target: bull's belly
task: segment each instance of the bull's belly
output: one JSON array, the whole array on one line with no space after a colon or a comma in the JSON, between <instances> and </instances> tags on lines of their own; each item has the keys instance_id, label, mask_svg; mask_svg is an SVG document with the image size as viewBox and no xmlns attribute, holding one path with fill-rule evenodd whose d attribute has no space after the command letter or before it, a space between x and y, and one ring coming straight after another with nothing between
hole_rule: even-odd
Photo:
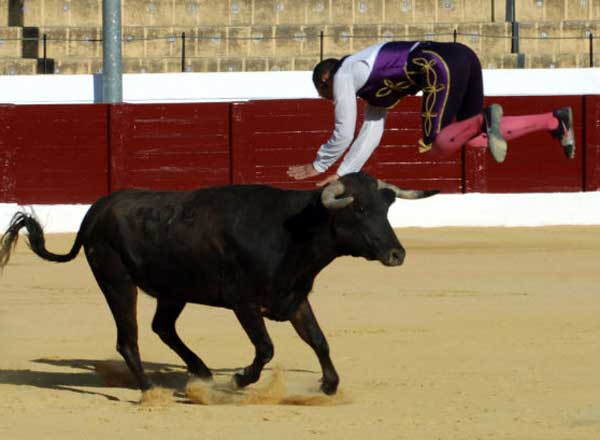
<instances>
[{"instance_id":1,"label":"bull's belly","mask_svg":"<svg viewBox=\"0 0 600 440\"><path fill-rule=\"evenodd\" d=\"M267 290L256 290L247 285L216 285L207 281L185 285L155 283L157 284L141 283L137 284L143 291L153 297L158 298L159 296L189 303L232 309L249 305L258 307L262 315L269 319L277 321L289 321L299 306L306 297L308 292L303 293L289 289L271 291Z\"/></svg>"},{"instance_id":2,"label":"bull's belly","mask_svg":"<svg viewBox=\"0 0 600 440\"><path fill-rule=\"evenodd\" d=\"M170 298L174 300L206 305L231 308L231 302L227 300L227 293L223 286L210 279L204 278L182 279L180 277L169 275L159 276L155 273L153 276L145 277L136 277L135 282L139 288L149 295L155 298Z\"/></svg>"}]
</instances>

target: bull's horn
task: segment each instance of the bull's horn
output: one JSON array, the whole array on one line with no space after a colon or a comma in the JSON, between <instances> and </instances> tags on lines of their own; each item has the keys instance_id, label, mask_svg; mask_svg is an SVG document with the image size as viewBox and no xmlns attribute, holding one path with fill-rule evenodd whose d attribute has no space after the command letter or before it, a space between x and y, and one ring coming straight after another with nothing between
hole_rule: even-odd
<instances>
[{"instance_id":1,"label":"bull's horn","mask_svg":"<svg viewBox=\"0 0 600 440\"><path fill-rule=\"evenodd\" d=\"M340 209L347 206L352 203L354 199L350 196L338 199L336 197L344 193L344 184L338 181L336 181L327 185L322 191L321 200L324 206L328 209Z\"/></svg>"},{"instance_id":2,"label":"bull's horn","mask_svg":"<svg viewBox=\"0 0 600 440\"><path fill-rule=\"evenodd\" d=\"M378 179L378 189L389 189L395 192L396 197L406 199L418 199L428 197L439 193L439 190L406 190Z\"/></svg>"}]
</instances>

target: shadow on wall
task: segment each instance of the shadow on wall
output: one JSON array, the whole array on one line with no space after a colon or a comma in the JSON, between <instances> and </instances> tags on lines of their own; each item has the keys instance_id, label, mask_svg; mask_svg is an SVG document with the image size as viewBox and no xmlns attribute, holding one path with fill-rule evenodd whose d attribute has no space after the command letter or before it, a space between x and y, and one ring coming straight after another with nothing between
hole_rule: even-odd
<instances>
[{"instance_id":1,"label":"shadow on wall","mask_svg":"<svg viewBox=\"0 0 600 440\"><path fill-rule=\"evenodd\" d=\"M24 0L9 0L9 11L8 26L18 26L22 27L24 22Z\"/></svg>"},{"instance_id":2,"label":"shadow on wall","mask_svg":"<svg viewBox=\"0 0 600 440\"><path fill-rule=\"evenodd\" d=\"M55 61L51 58L39 58L40 44L40 30L38 27L24 26L24 0L9 0L8 7L9 11L8 20L8 26L17 27L21 27L23 39L21 53L21 57L25 59L36 59L37 63L36 72L43 74L54 72Z\"/></svg>"},{"instance_id":3,"label":"shadow on wall","mask_svg":"<svg viewBox=\"0 0 600 440\"><path fill-rule=\"evenodd\" d=\"M94 74L93 77L93 99L94 103L102 103L103 101L103 87L102 74Z\"/></svg>"}]
</instances>

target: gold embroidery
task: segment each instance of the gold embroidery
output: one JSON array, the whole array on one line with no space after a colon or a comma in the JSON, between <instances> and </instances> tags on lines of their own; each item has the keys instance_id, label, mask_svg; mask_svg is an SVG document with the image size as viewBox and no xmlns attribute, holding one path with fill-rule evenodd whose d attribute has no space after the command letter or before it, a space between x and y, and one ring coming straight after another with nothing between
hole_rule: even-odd
<instances>
[{"instance_id":1,"label":"gold embroidery","mask_svg":"<svg viewBox=\"0 0 600 440\"><path fill-rule=\"evenodd\" d=\"M438 84L438 77L434 67L437 63L437 59L428 59L420 57L412 60L414 64L420 66L425 75L427 85L423 89L423 111L422 115L423 119L423 130L426 137L430 136L433 129L433 118L438 116L437 133L441 132L441 127L443 116L447 102L448 96L448 92L451 82L451 78L449 69L442 57L437 53L433 51L423 51L423 53L428 53L437 56L442 62L448 78L448 84ZM444 101L440 113L434 113L434 109L437 103L437 93L445 91L444 96Z\"/></svg>"},{"instance_id":2,"label":"gold embroidery","mask_svg":"<svg viewBox=\"0 0 600 440\"><path fill-rule=\"evenodd\" d=\"M412 86L419 87L417 83L411 77L411 75L419 73L416 71L412 71L408 70L408 61L403 67L404 72L406 77L411 84Z\"/></svg>"},{"instance_id":3,"label":"gold embroidery","mask_svg":"<svg viewBox=\"0 0 600 440\"><path fill-rule=\"evenodd\" d=\"M432 143L426 144L423 139L419 139L418 142L419 146L418 151L420 153L425 153L431 150L432 148Z\"/></svg>"},{"instance_id":4,"label":"gold embroidery","mask_svg":"<svg viewBox=\"0 0 600 440\"><path fill-rule=\"evenodd\" d=\"M384 85L376 92L375 96L379 98L385 97L394 92L401 93L405 90L410 88L412 85L410 82L402 80L396 83L388 79L383 80Z\"/></svg>"},{"instance_id":5,"label":"gold embroidery","mask_svg":"<svg viewBox=\"0 0 600 440\"><path fill-rule=\"evenodd\" d=\"M406 63L403 67L403 70L406 77L406 81L402 80L394 84L392 80L386 79L383 80L384 86L376 92L375 96L379 98L385 97L394 91L401 94L405 91L413 87L419 87L417 83L410 76L419 72L408 70L408 66ZM400 101L401 97L399 97L394 103L385 108L389 109L387 110L394 108Z\"/></svg>"},{"instance_id":6,"label":"gold embroidery","mask_svg":"<svg viewBox=\"0 0 600 440\"><path fill-rule=\"evenodd\" d=\"M450 86L450 70L443 59L437 52L425 50L421 53L428 53L437 56L442 62L448 77L448 84L438 84L438 75L434 68L437 64L438 60L434 58L416 57L412 59L412 63L419 67L421 73L424 73L426 84L422 89L423 93L423 109L422 113L423 123L423 130L426 137L430 136L433 130L433 119L439 115L437 130L438 134L441 129L442 117L444 113L448 97L448 90ZM408 69L408 62L403 68L407 80L401 80L396 83L389 79L383 79L383 87L377 90L375 97L380 98L388 96L393 92L401 94L407 89L420 86L410 76L419 73L418 71L412 71ZM439 93L445 91L444 100L440 114L434 112ZM390 109L397 105L400 100L400 97L394 103L386 108Z\"/></svg>"},{"instance_id":7,"label":"gold embroidery","mask_svg":"<svg viewBox=\"0 0 600 440\"><path fill-rule=\"evenodd\" d=\"M394 103L389 106L386 107L387 110L391 110L392 109L397 105L400 103L401 99L402 98L398 98Z\"/></svg>"},{"instance_id":8,"label":"gold embroidery","mask_svg":"<svg viewBox=\"0 0 600 440\"><path fill-rule=\"evenodd\" d=\"M406 63L403 67L404 75L405 73L406 78L410 84L408 87L404 87L404 89L407 89L412 87L416 88L420 88L419 87L418 83L411 78L411 75L416 74L419 72L415 71L408 70L408 63ZM400 102L401 98L398 98L398 100L392 104L385 108L389 109L388 110L392 109Z\"/></svg>"},{"instance_id":9,"label":"gold embroidery","mask_svg":"<svg viewBox=\"0 0 600 440\"><path fill-rule=\"evenodd\" d=\"M426 137L429 137L433 129L433 120L438 114L433 112L437 101L437 93L446 89L445 84L438 84L438 77L434 67L437 63L437 59L429 59L421 57L415 57L412 61L415 65L419 66L425 75L426 84L422 89L424 94L423 99L423 110L422 114L423 120L423 130Z\"/></svg>"}]
</instances>

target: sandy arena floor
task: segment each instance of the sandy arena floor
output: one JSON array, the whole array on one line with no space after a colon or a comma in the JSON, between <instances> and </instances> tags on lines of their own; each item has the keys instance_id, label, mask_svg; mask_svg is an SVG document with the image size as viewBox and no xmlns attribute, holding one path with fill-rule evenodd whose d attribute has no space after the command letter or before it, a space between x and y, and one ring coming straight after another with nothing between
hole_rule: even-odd
<instances>
[{"instance_id":1,"label":"sandy arena floor","mask_svg":"<svg viewBox=\"0 0 600 440\"><path fill-rule=\"evenodd\" d=\"M115 351L115 325L82 255L66 265L45 262L34 256L21 241L0 281L0 439L264 439L461 439L577 440L600 439L600 226L521 229L410 229L397 231L408 253L404 267L390 268L360 259L340 258L319 276L310 300L329 341L334 362L342 379L338 398L313 400L321 372L314 352L298 338L289 323L267 323L277 352L260 382L232 403L203 405L192 403L185 393L188 377L179 359L150 330L155 300L141 294L139 301L140 345L144 364L155 380L176 394L167 402L141 406L139 391L131 387L120 356ZM250 362L254 350L230 311L189 305L178 322L179 334L216 372L216 381L224 387L234 370ZM48 247L57 253L71 247L73 234L48 236ZM286 396L303 396L295 405L283 404Z\"/></svg>"}]
</instances>

